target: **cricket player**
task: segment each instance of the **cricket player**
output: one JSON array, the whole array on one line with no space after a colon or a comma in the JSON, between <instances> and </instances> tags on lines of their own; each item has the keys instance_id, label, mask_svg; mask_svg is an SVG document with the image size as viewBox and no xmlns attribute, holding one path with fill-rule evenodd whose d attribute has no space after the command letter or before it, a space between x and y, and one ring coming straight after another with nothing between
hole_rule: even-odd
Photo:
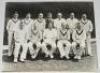
<instances>
[{"instance_id":1,"label":"cricket player","mask_svg":"<svg viewBox=\"0 0 100 73\"><path fill-rule=\"evenodd\" d=\"M23 62L24 62L26 58L27 50L28 49L27 46L27 32L25 28L25 24L24 26L23 22L24 24L23 20L19 26L19 28L15 29L14 36L15 43L14 56L14 62L18 62L18 58L19 54L20 54L20 61ZM20 53L20 49L22 48L22 52Z\"/></svg>"},{"instance_id":2,"label":"cricket player","mask_svg":"<svg viewBox=\"0 0 100 73\"><path fill-rule=\"evenodd\" d=\"M43 13L39 13L38 16L38 17L34 22L34 24L36 24L38 31L39 29L42 33L45 28L46 23L44 18L43 17Z\"/></svg>"},{"instance_id":3,"label":"cricket player","mask_svg":"<svg viewBox=\"0 0 100 73\"><path fill-rule=\"evenodd\" d=\"M28 34L30 37L31 32L30 34L31 30L31 27L34 22L32 18L31 19L31 14L29 13L27 13L25 19L23 19L23 22L25 23L23 23L25 26L27 32L27 36Z\"/></svg>"},{"instance_id":4,"label":"cricket player","mask_svg":"<svg viewBox=\"0 0 100 73\"><path fill-rule=\"evenodd\" d=\"M15 14L14 13L13 18L10 19L7 24L6 28L8 32L8 47L9 45L8 50L8 56L11 56L13 51L13 47L14 43L13 45L14 39L13 41L14 36L13 38L14 32L14 28L15 30L20 23L20 20L18 19L19 15L16 11Z\"/></svg>"},{"instance_id":5,"label":"cricket player","mask_svg":"<svg viewBox=\"0 0 100 73\"><path fill-rule=\"evenodd\" d=\"M75 29L78 22L78 20L79 19L75 18L75 14L72 12L71 14L70 12L70 16L66 21L66 25L68 25L71 33L72 35L72 33Z\"/></svg>"},{"instance_id":6,"label":"cricket player","mask_svg":"<svg viewBox=\"0 0 100 73\"><path fill-rule=\"evenodd\" d=\"M58 41L57 46L59 50L60 54L60 58L67 57L65 58L69 59L69 52L71 47L70 38L70 33L68 29L66 29L66 27L64 23L60 26L62 27L58 32Z\"/></svg>"},{"instance_id":7,"label":"cricket player","mask_svg":"<svg viewBox=\"0 0 100 73\"><path fill-rule=\"evenodd\" d=\"M77 29L73 31L72 38L73 39L72 46L73 51L75 56L74 59L80 60L83 53L83 51L86 46L86 32L83 28L80 23L78 23L76 28Z\"/></svg>"},{"instance_id":8,"label":"cricket player","mask_svg":"<svg viewBox=\"0 0 100 73\"><path fill-rule=\"evenodd\" d=\"M50 11L47 15L46 24L46 29L48 26L48 24L51 20L54 24L54 21L52 17L52 13Z\"/></svg>"},{"instance_id":9,"label":"cricket player","mask_svg":"<svg viewBox=\"0 0 100 73\"><path fill-rule=\"evenodd\" d=\"M57 30L53 28L53 22L51 20L48 24L48 28L44 30L43 37L42 50L45 54L46 57L54 58L53 54L56 49L56 44L57 34Z\"/></svg>"},{"instance_id":10,"label":"cricket player","mask_svg":"<svg viewBox=\"0 0 100 73\"><path fill-rule=\"evenodd\" d=\"M61 24L64 23L65 23L65 19L63 18L62 17L62 13L58 13L57 16L57 17L54 21L54 27L58 30L61 28Z\"/></svg>"},{"instance_id":11,"label":"cricket player","mask_svg":"<svg viewBox=\"0 0 100 73\"><path fill-rule=\"evenodd\" d=\"M32 25L31 32L30 40L29 44L29 48L32 60L33 59L35 59L36 58L41 47L42 34L40 30L37 29L36 25Z\"/></svg>"},{"instance_id":12,"label":"cricket player","mask_svg":"<svg viewBox=\"0 0 100 73\"><path fill-rule=\"evenodd\" d=\"M83 14L81 20L80 19L81 26L82 24L85 30L86 30L86 34L87 38L86 39L87 47L86 50L87 48L87 53L89 56L93 56L92 52L91 43L91 34L93 30L93 26L92 21L88 19L86 14Z\"/></svg>"}]
</instances>

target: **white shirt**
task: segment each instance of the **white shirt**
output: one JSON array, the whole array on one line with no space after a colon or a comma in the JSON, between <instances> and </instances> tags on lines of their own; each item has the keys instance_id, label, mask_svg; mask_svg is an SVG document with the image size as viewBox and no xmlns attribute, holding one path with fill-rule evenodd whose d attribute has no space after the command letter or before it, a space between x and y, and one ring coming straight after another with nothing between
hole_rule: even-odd
<instances>
[{"instance_id":1,"label":"white shirt","mask_svg":"<svg viewBox=\"0 0 100 73\"><path fill-rule=\"evenodd\" d=\"M61 24L64 23L65 23L65 19L63 18L60 19L60 21L57 17L54 21L54 26L56 29L60 29L61 28Z\"/></svg>"},{"instance_id":2,"label":"white shirt","mask_svg":"<svg viewBox=\"0 0 100 73\"><path fill-rule=\"evenodd\" d=\"M9 20L6 27L7 31L15 31L13 30L17 29L18 25L19 27L20 22L21 21L17 19L17 20L13 18Z\"/></svg>"},{"instance_id":3,"label":"white shirt","mask_svg":"<svg viewBox=\"0 0 100 73\"><path fill-rule=\"evenodd\" d=\"M86 20L81 19L80 22L83 26L84 30L86 30L87 33L88 31L91 32L93 31L93 25L91 21L91 20L88 19Z\"/></svg>"},{"instance_id":4,"label":"white shirt","mask_svg":"<svg viewBox=\"0 0 100 73\"><path fill-rule=\"evenodd\" d=\"M32 26L34 22L31 18L27 20L28 19L25 19L22 21L25 23L23 23L25 26L26 32L27 30L28 40L30 35L31 35L31 26Z\"/></svg>"},{"instance_id":5,"label":"white shirt","mask_svg":"<svg viewBox=\"0 0 100 73\"><path fill-rule=\"evenodd\" d=\"M44 40L48 40L55 41L57 38L57 31L58 30L54 29L49 30L51 29L45 29L43 34L43 38Z\"/></svg>"},{"instance_id":6,"label":"white shirt","mask_svg":"<svg viewBox=\"0 0 100 73\"><path fill-rule=\"evenodd\" d=\"M78 23L78 19L74 18L73 19L69 18L66 20L66 24L70 27L68 28L72 29L76 28L76 24Z\"/></svg>"},{"instance_id":7,"label":"white shirt","mask_svg":"<svg viewBox=\"0 0 100 73\"><path fill-rule=\"evenodd\" d=\"M37 30L35 30L31 29L31 32L30 41L40 41L42 39L42 35L41 31Z\"/></svg>"},{"instance_id":8,"label":"white shirt","mask_svg":"<svg viewBox=\"0 0 100 73\"><path fill-rule=\"evenodd\" d=\"M25 28L21 30L20 28L19 28L15 30L14 35L15 42L22 43L26 43L27 41L27 32L25 31L26 29Z\"/></svg>"},{"instance_id":9,"label":"white shirt","mask_svg":"<svg viewBox=\"0 0 100 73\"><path fill-rule=\"evenodd\" d=\"M72 37L73 41L77 42L80 43L78 42L84 41L85 43L86 37L86 31L84 30L80 31L80 34L76 33L79 31L75 30L72 35Z\"/></svg>"},{"instance_id":10,"label":"white shirt","mask_svg":"<svg viewBox=\"0 0 100 73\"><path fill-rule=\"evenodd\" d=\"M26 27L26 29L30 29L33 23L34 23L32 19L30 18L31 19L26 20L28 19L24 19L23 21Z\"/></svg>"},{"instance_id":11,"label":"white shirt","mask_svg":"<svg viewBox=\"0 0 100 73\"><path fill-rule=\"evenodd\" d=\"M35 26L36 25L38 30L43 31L45 29L45 25L46 25L45 19L39 20L41 19L36 19L34 22Z\"/></svg>"}]
</instances>

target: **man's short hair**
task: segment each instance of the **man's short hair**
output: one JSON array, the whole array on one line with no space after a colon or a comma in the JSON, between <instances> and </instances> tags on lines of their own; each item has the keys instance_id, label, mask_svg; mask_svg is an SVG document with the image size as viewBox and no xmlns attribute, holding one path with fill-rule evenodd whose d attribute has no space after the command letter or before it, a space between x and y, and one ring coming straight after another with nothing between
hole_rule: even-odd
<instances>
[{"instance_id":1,"label":"man's short hair","mask_svg":"<svg viewBox=\"0 0 100 73\"><path fill-rule=\"evenodd\" d=\"M43 16L43 13L40 13L38 14Z\"/></svg>"},{"instance_id":2,"label":"man's short hair","mask_svg":"<svg viewBox=\"0 0 100 73\"><path fill-rule=\"evenodd\" d=\"M62 17L62 13L58 13L57 15L61 15Z\"/></svg>"}]
</instances>

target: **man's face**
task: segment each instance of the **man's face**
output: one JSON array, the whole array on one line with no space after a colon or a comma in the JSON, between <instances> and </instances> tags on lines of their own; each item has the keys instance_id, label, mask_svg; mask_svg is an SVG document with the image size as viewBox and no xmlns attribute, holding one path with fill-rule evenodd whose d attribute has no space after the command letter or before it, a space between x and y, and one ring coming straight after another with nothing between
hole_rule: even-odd
<instances>
[{"instance_id":1,"label":"man's face","mask_svg":"<svg viewBox=\"0 0 100 73\"><path fill-rule=\"evenodd\" d=\"M72 20L75 16L75 14L73 13L72 14L71 12L70 17Z\"/></svg>"},{"instance_id":2,"label":"man's face","mask_svg":"<svg viewBox=\"0 0 100 73\"><path fill-rule=\"evenodd\" d=\"M14 14L14 18L18 18L20 16L18 14Z\"/></svg>"},{"instance_id":3,"label":"man's face","mask_svg":"<svg viewBox=\"0 0 100 73\"><path fill-rule=\"evenodd\" d=\"M64 23L62 23L61 27L63 28L61 29L66 29L66 27Z\"/></svg>"},{"instance_id":4,"label":"man's face","mask_svg":"<svg viewBox=\"0 0 100 73\"><path fill-rule=\"evenodd\" d=\"M58 14L57 16L60 20L62 18L62 14Z\"/></svg>"},{"instance_id":5,"label":"man's face","mask_svg":"<svg viewBox=\"0 0 100 73\"><path fill-rule=\"evenodd\" d=\"M50 22L48 26L49 29L52 29L53 28L53 24Z\"/></svg>"},{"instance_id":6,"label":"man's face","mask_svg":"<svg viewBox=\"0 0 100 73\"><path fill-rule=\"evenodd\" d=\"M47 18L48 16L48 18L52 18L52 14L48 14Z\"/></svg>"},{"instance_id":7,"label":"man's face","mask_svg":"<svg viewBox=\"0 0 100 73\"><path fill-rule=\"evenodd\" d=\"M39 16L39 18L43 18L43 14L39 14L38 18Z\"/></svg>"},{"instance_id":8,"label":"man's face","mask_svg":"<svg viewBox=\"0 0 100 73\"><path fill-rule=\"evenodd\" d=\"M83 14L82 17L84 20L87 19L87 15L85 14Z\"/></svg>"},{"instance_id":9,"label":"man's face","mask_svg":"<svg viewBox=\"0 0 100 73\"><path fill-rule=\"evenodd\" d=\"M27 19L31 18L31 14L27 14L26 17Z\"/></svg>"},{"instance_id":10,"label":"man's face","mask_svg":"<svg viewBox=\"0 0 100 73\"><path fill-rule=\"evenodd\" d=\"M77 29L80 30L82 29L81 24L79 22L77 25Z\"/></svg>"}]
</instances>

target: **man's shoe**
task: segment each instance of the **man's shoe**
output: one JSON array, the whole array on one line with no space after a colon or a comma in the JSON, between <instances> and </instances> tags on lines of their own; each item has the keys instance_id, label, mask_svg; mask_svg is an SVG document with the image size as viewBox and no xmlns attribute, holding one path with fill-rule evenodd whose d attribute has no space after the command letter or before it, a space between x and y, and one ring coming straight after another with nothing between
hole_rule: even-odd
<instances>
[{"instance_id":1,"label":"man's shoe","mask_svg":"<svg viewBox=\"0 0 100 73\"><path fill-rule=\"evenodd\" d=\"M14 63L17 63L18 61L18 59L16 58L14 58Z\"/></svg>"},{"instance_id":2,"label":"man's shoe","mask_svg":"<svg viewBox=\"0 0 100 73\"><path fill-rule=\"evenodd\" d=\"M50 55L50 58L53 59L55 57L52 55Z\"/></svg>"},{"instance_id":3,"label":"man's shoe","mask_svg":"<svg viewBox=\"0 0 100 73\"><path fill-rule=\"evenodd\" d=\"M23 59L19 59L21 60L19 61L24 63L26 61Z\"/></svg>"},{"instance_id":4,"label":"man's shoe","mask_svg":"<svg viewBox=\"0 0 100 73\"><path fill-rule=\"evenodd\" d=\"M36 58L36 55L32 55L31 58L34 59Z\"/></svg>"},{"instance_id":5,"label":"man's shoe","mask_svg":"<svg viewBox=\"0 0 100 73\"><path fill-rule=\"evenodd\" d=\"M70 59L70 57L68 56L64 56L67 58L65 59Z\"/></svg>"}]
</instances>

